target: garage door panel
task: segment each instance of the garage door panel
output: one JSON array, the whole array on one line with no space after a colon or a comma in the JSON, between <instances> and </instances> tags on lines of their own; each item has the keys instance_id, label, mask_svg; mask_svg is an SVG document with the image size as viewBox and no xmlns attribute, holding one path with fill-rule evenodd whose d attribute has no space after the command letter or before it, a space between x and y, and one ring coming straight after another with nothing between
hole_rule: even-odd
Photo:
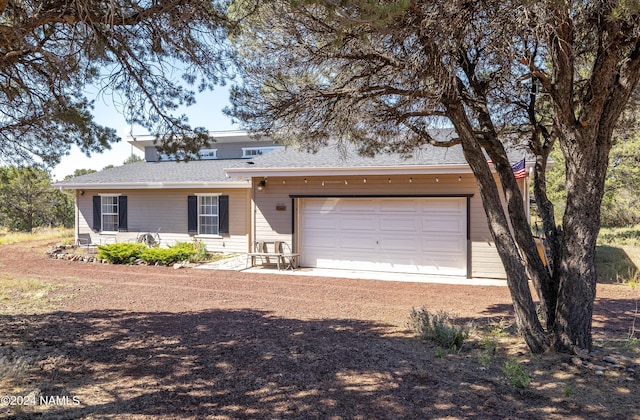
<instances>
[{"instance_id":1,"label":"garage door panel","mask_svg":"<svg viewBox=\"0 0 640 420\"><path fill-rule=\"evenodd\" d=\"M370 251L376 249L376 236L372 233L361 233L355 234L347 233L343 233L339 236L340 249L360 249Z\"/></svg>"},{"instance_id":2,"label":"garage door panel","mask_svg":"<svg viewBox=\"0 0 640 420\"><path fill-rule=\"evenodd\" d=\"M387 251L380 257L379 262L382 264L393 266L414 266L421 265L423 261L418 255L412 254L408 254L404 252Z\"/></svg>"},{"instance_id":3,"label":"garage door panel","mask_svg":"<svg viewBox=\"0 0 640 420\"><path fill-rule=\"evenodd\" d=\"M387 213L391 213L414 214L419 213L421 204L419 200L407 199L400 199L386 198L378 210L383 214Z\"/></svg>"},{"instance_id":4,"label":"garage door panel","mask_svg":"<svg viewBox=\"0 0 640 420\"><path fill-rule=\"evenodd\" d=\"M377 219L372 215L349 215L351 214L338 218L337 217L340 230L343 232L357 230L370 231L373 225L377 223Z\"/></svg>"},{"instance_id":5,"label":"garage door panel","mask_svg":"<svg viewBox=\"0 0 640 420\"><path fill-rule=\"evenodd\" d=\"M441 213L445 214L452 213L456 213L462 215L466 213L466 203L464 200L447 198L431 198L427 200L421 200L419 205L423 213Z\"/></svg>"},{"instance_id":6,"label":"garage door panel","mask_svg":"<svg viewBox=\"0 0 640 420\"><path fill-rule=\"evenodd\" d=\"M406 253L416 254L420 249L420 239L415 235L401 237L403 236L385 234L380 236L378 247L384 251L402 251Z\"/></svg>"},{"instance_id":7,"label":"garage door panel","mask_svg":"<svg viewBox=\"0 0 640 420\"><path fill-rule=\"evenodd\" d=\"M466 252L466 241L463 241L456 237L439 236L436 240L426 237L421 238L421 247L424 252L429 252L451 254L460 254Z\"/></svg>"},{"instance_id":8,"label":"garage door panel","mask_svg":"<svg viewBox=\"0 0 640 420\"><path fill-rule=\"evenodd\" d=\"M380 230L383 231L412 232L416 232L419 228L420 222L418 216L408 215L404 215L404 216L396 214L392 216L390 215L384 215L380 216Z\"/></svg>"},{"instance_id":9,"label":"garage door panel","mask_svg":"<svg viewBox=\"0 0 640 420\"><path fill-rule=\"evenodd\" d=\"M467 258L467 234L466 200L462 198L333 198L329 199L305 199L301 202L299 248L302 266L311 267L454 275L466 276Z\"/></svg>"},{"instance_id":10,"label":"garage door panel","mask_svg":"<svg viewBox=\"0 0 640 420\"><path fill-rule=\"evenodd\" d=\"M333 230L338 228L338 220L330 214L324 214L313 212L307 213L303 216L308 220L306 227L307 229L328 230Z\"/></svg>"},{"instance_id":11,"label":"garage door panel","mask_svg":"<svg viewBox=\"0 0 640 420\"><path fill-rule=\"evenodd\" d=\"M341 213L355 213L361 215L365 215L371 213L372 209L375 209L376 205L375 201L372 199L366 199L348 200L342 199L337 207Z\"/></svg>"},{"instance_id":12,"label":"garage door panel","mask_svg":"<svg viewBox=\"0 0 640 420\"><path fill-rule=\"evenodd\" d=\"M340 200L336 198L317 198L313 199L305 199L306 205L304 211L308 211L315 212L323 214L331 214L335 211L338 204Z\"/></svg>"},{"instance_id":13,"label":"garage door panel","mask_svg":"<svg viewBox=\"0 0 640 420\"><path fill-rule=\"evenodd\" d=\"M368 250L346 249L340 251L340 259L348 264L356 264L371 263L371 252Z\"/></svg>"},{"instance_id":14,"label":"garage door panel","mask_svg":"<svg viewBox=\"0 0 640 420\"><path fill-rule=\"evenodd\" d=\"M309 230L308 233L309 233L308 237L305 241L305 247L312 248L324 248L333 249L337 247L339 243L339 238L335 235L328 231L318 230Z\"/></svg>"},{"instance_id":15,"label":"garage door panel","mask_svg":"<svg viewBox=\"0 0 640 420\"><path fill-rule=\"evenodd\" d=\"M422 218L421 221L421 227L418 228L424 232L452 232L461 235L466 232L466 220L462 221L459 216L445 215L446 216Z\"/></svg>"}]
</instances>

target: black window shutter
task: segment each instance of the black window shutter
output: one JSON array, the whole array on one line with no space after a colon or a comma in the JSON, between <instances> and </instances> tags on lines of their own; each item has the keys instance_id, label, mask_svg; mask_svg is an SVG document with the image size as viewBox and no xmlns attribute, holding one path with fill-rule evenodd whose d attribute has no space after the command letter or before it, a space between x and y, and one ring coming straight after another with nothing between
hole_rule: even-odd
<instances>
[{"instance_id":1,"label":"black window shutter","mask_svg":"<svg viewBox=\"0 0 640 420\"><path fill-rule=\"evenodd\" d=\"M198 225L197 221L198 215L198 203L197 196L188 196L188 234L198 234Z\"/></svg>"},{"instance_id":2,"label":"black window shutter","mask_svg":"<svg viewBox=\"0 0 640 420\"><path fill-rule=\"evenodd\" d=\"M101 197L99 196L94 196L92 197L93 201L93 225L92 227L95 232L99 232L101 229Z\"/></svg>"},{"instance_id":3,"label":"black window shutter","mask_svg":"<svg viewBox=\"0 0 640 420\"><path fill-rule=\"evenodd\" d=\"M219 209L219 234L222 236L229 236L229 196L223 195L219 197L219 203L218 201Z\"/></svg>"},{"instance_id":4,"label":"black window shutter","mask_svg":"<svg viewBox=\"0 0 640 420\"><path fill-rule=\"evenodd\" d=\"M119 216L118 225L118 231L123 232L128 232L128 219L127 215L128 211L127 206L127 196L118 196L118 218Z\"/></svg>"}]
</instances>

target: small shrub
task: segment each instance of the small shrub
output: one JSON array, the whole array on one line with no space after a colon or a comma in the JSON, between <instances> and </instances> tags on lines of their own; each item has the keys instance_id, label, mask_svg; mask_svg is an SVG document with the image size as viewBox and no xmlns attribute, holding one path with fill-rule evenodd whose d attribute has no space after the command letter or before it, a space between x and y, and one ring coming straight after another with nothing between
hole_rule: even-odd
<instances>
[{"instance_id":1,"label":"small shrub","mask_svg":"<svg viewBox=\"0 0 640 420\"><path fill-rule=\"evenodd\" d=\"M624 348L628 351L633 351L637 348L639 344L639 340L637 338L633 337L629 337L625 342L624 344Z\"/></svg>"},{"instance_id":2,"label":"small shrub","mask_svg":"<svg viewBox=\"0 0 640 420\"><path fill-rule=\"evenodd\" d=\"M435 351L435 357L439 358L443 358L446 357L447 353L446 349L442 348L443 347L438 346Z\"/></svg>"},{"instance_id":3,"label":"small shrub","mask_svg":"<svg viewBox=\"0 0 640 420\"><path fill-rule=\"evenodd\" d=\"M110 263L115 264L130 264L140 257L141 253L147 248L144 244L132 243L117 243L115 244L104 245L98 246L98 251L97 258L101 260L106 260Z\"/></svg>"},{"instance_id":4,"label":"small shrub","mask_svg":"<svg viewBox=\"0 0 640 420\"><path fill-rule=\"evenodd\" d=\"M628 274L626 277L622 278L622 282L628 284L631 289L635 289L638 284L640 283L640 271L631 269L629 269Z\"/></svg>"},{"instance_id":5,"label":"small shrub","mask_svg":"<svg viewBox=\"0 0 640 420\"><path fill-rule=\"evenodd\" d=\"M569 398L572 397L574 389L573 388L571 385L566 385L563 390L563 394L565 398Z\"/></svg>"},{"instance_id":6,"label":"small shrub","mask_svg":"<svg viewBox=\"0 0 640 420\"><path fill-rule=\"evenodd\" d=\"M29 376L28 372L31 366L31 361L24 356L20 356L11 359L6 356L0 356L0 387L6 389L13 385L25 382L28 380Z\"/></svg>"},{"instance_id":7,"label":"small shrub","mask_svg":"<svg viewBox=\"0 0 640 420\"><path fill-rule=\"evenodd\" d=\"M455 317L442 310L432 315L424 308L418 310L413 308L410 314L409 326L420 338L433 341L438 345L448 349L457 350L461 349L464 342L469 337L469 332L467 326L460 326L455 324Z\"/></svg>"},{"instance_id":8,"label":"small shrub","mask_svg":"<svg viewBox=\"0 0 640 420\"><path fill-rule=\"evenodd\" d=\"M195 253L191 256L190 261L193 262L207 261L209 259L209 255L205 244L200 240L196 240L194 243Z\"/></svg>"},{"instance_id":9,"label":"small shrub","mask_svg":"<svg viewBox=\"0 0 640 420\"><path fill-rule=\"evenodd\" d=\"M482 366L486 369L488 369L491 363L491 354L487 352L484 352L479 355L477 359L481 366Z\"/></svg>"},{"instance_id":10,"label":"small shrub","mask_svg":"<svg viewBox=\"0 0 640 420\"><path fill-rule=\"evenodd\" d=\"M497 349L498 345L498 343L495 338L489 337L483 337L482 341L482 345L483 349L487 354L491 355L495 353Z\"/></svg>"},{"instance_id":11,"label":"small shrub","mask_svg":"<svg viewBox=\"0 0 640 420\"><path fill-rule=\"evenodd\" d=\"M529 375L523 367L518 361L513 358L511 358L506 361L502 370L512 386L522 389L526 388L531 384L531 379Z\"/></svg>"},{"instance_id":12,"label":"small shrub","mask_svg":"<svg viewBox=\"0 0 640 420\"><path fill-rule=\"evenodd\" d=\"M197 253L194 245L186 242L179 242L168 248L145 248L139 257L141 259L147 263L152 264L170 265L179 262L188 260Z\"/></svg>"}]
</instances>

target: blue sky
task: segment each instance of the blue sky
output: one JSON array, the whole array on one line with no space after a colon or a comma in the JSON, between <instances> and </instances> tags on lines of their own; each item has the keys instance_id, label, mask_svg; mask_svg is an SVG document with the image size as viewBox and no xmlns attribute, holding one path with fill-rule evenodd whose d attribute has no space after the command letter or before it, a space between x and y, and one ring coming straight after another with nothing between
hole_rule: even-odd
<instances>
[{"instance_id":1,"label":"blue sky","mask_svg":"<svg viewBox=\"0 0 640 420\"><path fill-rule=\"evenodd\" d=\"M132 129L126 122L123 116L117 111L113 105L101 99L96 99L94 114L96 121L101 124L115 129L122 140L118 143L112 145L112 149L100 154L92 154L89 158L76 147L72 149L70 155L63 157L60 164L53 168L52 173L53 180L62 180L66 176L71 174L77 169L92 169L99 170L109 165L119 166L132 154L132 147L125 139ZM218 87L215 91L199 94L196 105L182 109L175 114L186 114L192 126L201 126L213 131L238 130L238 126L232 125L231 119L222 113L222 109L229 104L227 87ZM133 126L133 135L150 134L141 128ZM134 153L142 157L142 153L133 148Z\"/></svg>"}]
</instances>

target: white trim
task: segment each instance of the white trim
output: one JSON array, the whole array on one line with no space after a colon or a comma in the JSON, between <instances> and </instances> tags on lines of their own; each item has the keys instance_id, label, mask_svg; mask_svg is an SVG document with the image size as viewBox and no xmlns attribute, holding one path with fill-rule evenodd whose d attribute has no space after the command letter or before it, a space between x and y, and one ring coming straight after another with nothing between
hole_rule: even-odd
<instances>
[{"instance_id":1,"label":"white trim","mask_svg":"<svg viewBox=\"0 0 640 420\"><path fill-rule=\"evenodd\" d=\"M224 195L221 193L194 193L193 195L200 197L203 196L216 196L218 197Z\"/></svg>"},{"instance_id":2,"label":"white trim","mask_svg":"<svg viewBox=\"0 0 640 420\"><path fill-rule=\"evenodd\" d=\"M200 188L238 189L250 189L251 185L249 180L241 180L243 181L209 182L198 182L170 183L156 182L134 183L99 183L77 184L53 184L53 186L64 190L79 189L90 190L113 189L125 190L138 189L162 189L166 188L175 189Z\"/></svg>"},{"instance_id":3,"label":"white trim","mask_svg":"<svg viewBox=\"0 0 640 420\"><path fill-rule=\"evenodd\" d=\"M205 234L197 234L193 237L200 239L200 238L205 239L223 239L224 237L219 235Z\"/></svg>"},{"instance_id":4,"label":"white trim","mask_svg":"<svg viewBox=\"0 0 640 420\"><path fill-rule=\"evenodd\" d=\"M228 176L233 177L285 176L339 176L362 175L405 175L438 174L442 175L451 174L472 174L473 172L467 163L463 164L431 165L382 166L338 167L311 167L303 168L299 167L251 168L230 168L224 169ZM526 162L526 167L528 168L534 165L534 162ZM495 173L494 165L490 165L491 172Z\"/></svg>"},{"instance_id":5,"label":"white trim","mask_svg":"<svg viewBox=\"0 0 640 420\"><path fill-rule=\"evenodd\" d=\"M117 230L104 230L105 220L105 216L115 216L115 224L118 230L119 229L120 213L120 202L119 198L121 195L122 194L118 193L113 194L99 194L100 198L100 234L110 234L112 235L117 233ZM115 204L117 211L116 213L103 211L105 204L104 198L116 198ZM112 204L107 203L108 209ZM112 199L107 201L113 201Z\"/></svg>"},{"instance_id":6,"label":"white trim","mask_svg":"<svg viewBox=\"0 0 640 420\"><path fill-rule=\"evenodd\" d=\"M242 151L243 153L241 157L241 158L246 159L248 159L264 155L265 154L280 148L282 148L282 146L266 146L262 147L258 146L254 146L250 147L242 147ZM258 153L254 155L252 154L250 155L246 153L250 151L258 151Z\"/></svg>"},{"instance_id":7,"label":"white trim","mask_svg":"<svg viewBox=\"0 0 640 420\"><path fill-rule=\"evenodd\" d=\"M219 199L222 194L217 194L213 193L211 194L197 194L197 228L198 232L197 235L201 235L204 237L221 237L220 232L220 201ZM215 217L218 233L214 234L200 233L201 227L201 217ZM215 215L211 213L201 213L201 208L203 205L200 198L209 198L214 196L216 199L215 201L216 213Z\"/></svg>"},{"instance_id":8,"label":"white trim","mask_svg":"<svg viewBox=\"0 0 640 420\"><path fill-rule=\"evenodd\" d=\"M467 164L455 164L453 165L423 165L389 166L353 167L329 167L325 168L321 167L302 168L298 167L294 168L229 168L225 169L226 173L231 176L243 177L250 176L254 177L259 176L329 176L333 175L337 176L354 175L390 175L413 174L434 174L473 173Z\"/></svg>"},{"instance_id":9,"label":"white trim","mask_svg":"<svg viewBox=\"0 0 640 420\"><path fill-rule=\"evenodd\" d=\"M216 160L218 159L217 154L217 149L215 148L201 148L198 153L199 157L198 160ZM214 153L211 155L203 156L199 154L204 153L203 152L210 153Z\"/></svg>"},{"instance_id":10,"label":"white trim","mask_svg":"<svg viewBox=\"0 0 640 420\"><path fill-rule=\"evenodd\" d=\"M267 139L266 137L239 130L233 130L229 131L212 131L208 133L209 137L212 139L211 144L236 143L244 141L249 142L259 141L262 139L260 138ZM144 134L146 135L127 135L127 142L138 149L144 152L146 147L155 147L164 140L165 136L159 135L160 136Z\"/></svg>"},{"instance_id":11,"label":"white trim","mask_svg":"<svg viewBox=\"0 0 640 420\"><path fill-rule=\"evenodd\" d=\"M101 197L106 196L113 197L111 196L116 196L118 197L122 195L121 193L98 193L97 195Z\"/></svg>"}]
</instances>

